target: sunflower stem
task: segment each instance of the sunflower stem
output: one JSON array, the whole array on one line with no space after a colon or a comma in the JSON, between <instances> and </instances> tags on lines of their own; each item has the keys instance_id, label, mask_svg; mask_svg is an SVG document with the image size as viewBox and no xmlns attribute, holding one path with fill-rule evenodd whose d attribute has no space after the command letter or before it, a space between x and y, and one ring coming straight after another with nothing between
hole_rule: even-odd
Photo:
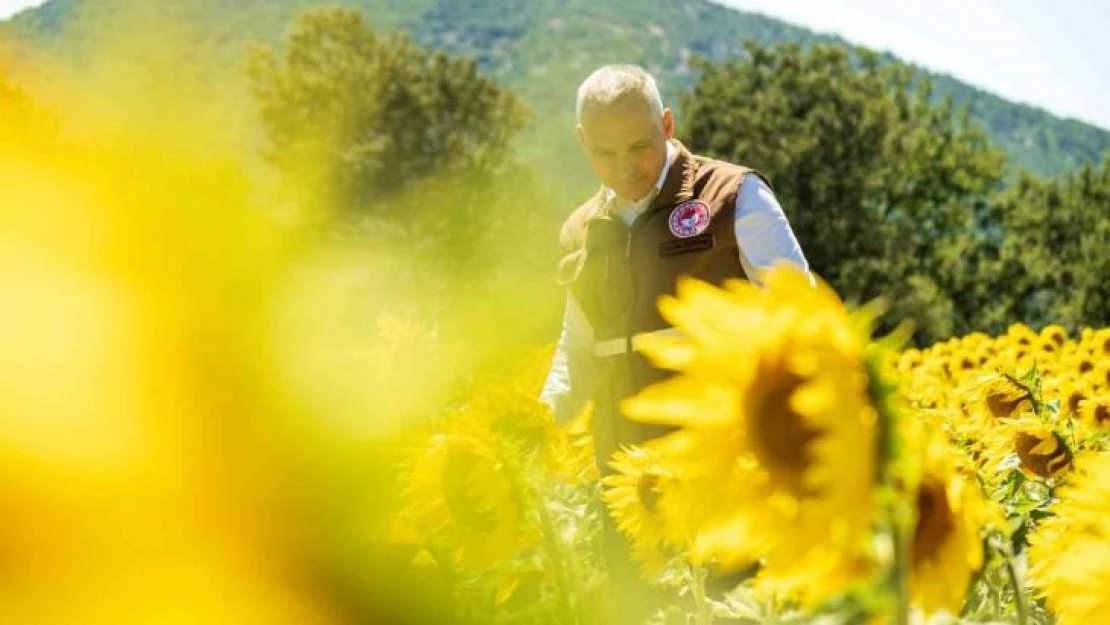
<instances>
[{"instance_id":1,"label":"sunflower stem","mask_svg":"<svg viewBox=\"0 0 1110 625\"><path fill-rule=\"evenodd\" d=\"M710 604L707 598L706 589L707 569L699 565L693 565L691 570L693 579L692 590L695 606L697 618L697 625L712 625L713 617Z\"/></svg>"},{"instance_id":2,"label":"sunflower stem","mask_svg":"<svg viewBox=\"0 0 1110 625\"><path fill-rule=\"evenodd\" d=\"M1005 567L1008 578L1014 593L1014 602L1016 611L1017 625L1027 625L1028 619L1027 608L1022 586L1019 579L1014 561L1014 557L1012 553L1005 553Z\"/></svg>"},{"instance_id":3,"label":"sunflower stem","mask_svg":"<svg viewBox=\"0 0 1110 625\"><path fill-rule=\"evenodd\" d=\"M552 569L560 616L560 623L571 625L577 625L578 621L572 605L570 594L570 587L567 579L563 554L554 523L548 510L546 500L540 493L533 491L533 495L540 520L545 554Z\"/></svg>"},{"instance_id":4,"label":"sunflower stem","mask_svg":"<svg viewBox=\"0 0 1110 625\"><path fill-rule=\"evenodd\" d=\"M882 347L873 345L865 361L868 371L868 393L878 416L879 430L877 473L878 482L886 493L886 518L891 535L893 560L887 581L888 589L895 597L895 613L891 622L897 625L908 625L910 621L909 588L909 568L911 560L911 538L916 514L907 511L914 510L913 502L904 479L900 474L899 459L903 450L898 422L899 414L893 403L893 397L898 387L885 377L882 364Z\"/></svg>"},{"instance_id":5,"label":"sunflower stem","mask_svg":"<svg viewBox=\"0 0 1110 625\"><path fill-rule=\"evenodd\" d=\"M577 601L571 597L571 588L566 571L566 560L559 539L557 528L548 508L548 501L537 485L525 475L523 468L526 464L518 461L518 457L511 448L502 447L503 460L506 465L515 497L525 510L529 503L536 511L539 519L542 538L543 552L551 568L559 616L559 624L564 625L579 625L580 620L576 608Z\"/></svg>"},{"instance_id":6,"label":"sunflower stem","mask_svg":"<svg viewBox=\"0 0 1110 625\"><path fill-rule=\"evenodd\" d=\"M461 588L458 571L453 562L449 554L445 553L445 549L440 545L433 541L428 543L424 546L436 564L436 568L440 573L446 588L451 589L451 595L450 599L452 607L456 612L459 610L461 601L459 590Z\"/></svg>"},{"instance_id":7,"label":"sunflower stem","mask_svg":"<svg viewBox=\"0 0 1110 625\"><path fill-rule=\"evenodd\" d=\"M909 625L909 565L910 552L909 535L901 518L900 512L895 505L892 514L892 526L894 545L894 567L893 576L894 590L897 596L896 611L894 622L898 625Z\"/></svg>"}]
</instances>

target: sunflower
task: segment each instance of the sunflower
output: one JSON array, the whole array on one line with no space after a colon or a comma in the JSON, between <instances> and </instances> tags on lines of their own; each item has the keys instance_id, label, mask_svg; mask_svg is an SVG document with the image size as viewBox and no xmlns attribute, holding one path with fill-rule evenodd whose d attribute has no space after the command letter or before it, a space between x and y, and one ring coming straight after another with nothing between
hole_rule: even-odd
<instances>
[{"instance_id":1,"label":"sunflower","mask_svg":"<svg viewBox=\"0 0 1110 625\"><path fill-rule=\"evenodd\" d=\"M1063 347L1069 341L1068 332L1064 327L1058 324L1051 324L1043 328L1040 333L1040 337L1045 340L1052 342L1058 347Z\"/></svg>"},{"instance_id":2,"label":"sunflower","mask_svg":"<svg viewBox=\"0 0 1110 625\"><path fill-rule=\"evenodd\" d=\"M834 292L824 285L813 285L804 274L785 264L766 274L764 289L736 281L721 289L691 280L680 281L676 296L660 301L661 314L682 332L682 337L652 337L644 346L645 354L658 365L676 371L676 376L650 387L622 404L625 414L633 420L671 425L680 428L656 447L669 454L684 477L682 489L710 488L715 497L698 501L704 522L692 522L690 529L702 553L717 553L725 560L740 562L753 542L739 541L721 527L744 527L743 536L759 537L766 551L765 579L785 580L808 599L819 599L841 591L859 572L858 556L874 517L873 483L875 478L878 415L868 394L869 374L864 358L870 332L870 318L850 315Z\"/></svg>"},{"instance_id":3,"label":"sunflower","mask_svg":"<svg viewBox=\"0 0 1110 625\"><path fill-rule=\"evenodd\" d=\"M1094 430L1099 431L1105 431L1110 429L1110 393L1103 393L1084 400L1079 407L1079 417L1082 423Z\"/></svg>"},{"instance_id":4,"label":"sunflower","mask_svg":"<svg viewBox=\"0 0 1110 625\"><path fill-rule=\"evenodd\" d=\"M927 615L944 610L954 614L959 612L973 575L983 565L983 548L979 533L984 524L997 523L1000 517L990 506L973 475L961 470L961 458L958 452L940 439L932 439L927 448L923 470L915 492L917 514L910 544L910 593L912 603Z\"/></svg>"},{"instance_id":5,"label":"sunflower","mask_svg":"<svg viewBox=\"0 0 1110 625\"><path fill-rule=\"evenodd\" d=\"M916 349L910 348L900 353L897 358L895 367L901 373L909 373L921 366L923 362L922 352Z\"/></svg>"},{"instance_id":6,"label":"sunflower","mask_svg":"<svg viewBox=\"0 0 1110 625\"><path fill-rule=\"evenodd\" d=\"M537 398L546 372L544 363L550 361L550 353L545 350L524 358L521 367L510 374L483 374L467 386L465 394L459 396L454 408L444 415L442 420L453 431L462 431L486 441L496 441L502 455L515 457L518 463L573 483L596 481L597 471L589 434L590 410L584 410L566 427L557 427L549 407Z\"/></svg>"},{"instance_id":7,"label":"sunflower","mask_svg":"<svg viewBox=\"0 0 1110 625\"><path fill-rule=\"evenodd\" d=\"M1081 403L1092 394L1090 387L1083 379L1076 376L1069 376L1061 378L1057 386L1057 397L1060 401L1059 412L1060 416L1078 417Z\"/></svg>"},{"instance_id":8,"label":"sunflower","mask_svg":"<svg viewBox=\"0 0 1110 625\"><path fill-rule=\"evenodd\" d=\"M1069 541L1067 548L1061 548L1059 552L1044 561L1052 563L1031 570L1031 577L1045 578L1034 582L1041 589L1049 608L1057 617L1058 625L1091 625L1103 623L1110 612L1110 595L1105 591L1110 585L1110 542L1105 538L1098 540L1080 538ZM1034 554L1043 554L1044 549L1030 546L1031 559L1037 558Z\"/></svg>"},{"instance_id":9,"label":"sunflower","mask_svg":"<svg viewBox=\"0 0 1110 625\"><path fill-rule=\"evenodd\" d=\"M1034 406L1032 392L1009 376L991 373L977 375L961 387L961 394L968 402L970 412L990 422L1011 419L1025 412L1032 410Z\"/></svg>"},{"instance_id":10,"label":"sunflower","mask_svg":"<svg viewBox=\"0 0 1110 625\"><path fill-rule=\"evenodd\" d=\"M449 544L454 563L473 569L483 569L508 559L535 540L534 531L526 523L522 504L514 489L509 469L493 448L477 436L464 432L441 432L432 436L409 470L405 494L406 508L401 514L415 527L432 537L443 539Z\"/></svg>"},{"instance_id":11,"label":"sunflower","mask_svg":"<svg viewBox=\"0 0 1110 625\"><path fill-rule=\"evenodd\" d=\"M661 504L668 486L673 480L673 474L665 467L663 457L657 452L647 447L631 447L616 452L609 463L614 473L603 478L603 498L619 530L630 539L634 558L640 562L646 575L650 576L659 572L673 551L667 549Z\"/></svg>"},{"instance_id":12,"label":"sunflower","mask_svg":"<svg viewBox=\"0 0 1110 625\"><path fill-rule=\"evenodd\" d=\"M1052 379L1062 373L1062 367L1067 366L1062 363L1060 358L1038 362L1038 374L1042 380L1048 379Z\"/></svg>"},{"instance_id":13,"label":"sunflower","mask_svg":"<svg viewBox=\"0 0 1110 625\"><path fill-rule=\"evenodd\" d=\"M1110 328L1104 328L1097 330L1093 330L1085 336L1081 342L1082 346L1086 347L1093 356L1101 359L1110 358Z\"/></svg>"},{"instance_id":14,"label":"sunflower","mask_svg":"<svg viewBox=\"0 0 1110 625\"><path fill-rule=\"evenodd\" d=\"M1050 361L1058 357L1060 353L1060 347L1058 343L1051 339L1047 338L1038 338L1033 345L1033 355L1039 362Z\"/></svg>"},{"instance_id":15,"label":"sunflower","mask_svg":"<svg viewBox=\"0 0 1110 625\"><path fill-rule=\"evenodd\" d=\"M1084 350L1077 350L1073 355L1069 365L1078 375L1085 376L1094 371L1099 361L1095 356L1088 351Z\"/></svg>"},{"instance_id":16,"label":"sunflower","mask_svg":"<svg viewBox=\"0 0 1110 625\"><path fill-rule=\"evenodd\" d=\"M750 567L766 552L766 540L753 530L749 518L734 511L762 504L767 476L751 456L729 456L738 452L730 433L722 429L719 437L707 436L673 435L650 441L644 445L665 460L667 471L665 487L657 501L658 512L663 518L663 544L677 548L686 546L684 557L693 563L705 566L716 572L725 574ZM731 475L731 483L723 485L717 482L724 473Z\"/></svg>"},{"instance_id":17,"label":"sunflower","mask_svg":"<svg viewBox=\"0 0 1110 625\"><path fill-rule=\"evenodd\" d=\"M1073 454L1065 442L1064 437L1051 426L1034 417L1028 417L1018 421L1007 428L1012 434L1012 450L1019 457L1022 471L1028 475L1044 478L1058 477L1072 466Z\"/></svg>"},{"instance_id":18,"label":"sunflower","mask_svg":"<svg viewBox=\"0 0 1110 625\"><path fill-rule=\"evenodd\" d=\"M1009 371L1021 371L1028 370L1030 367L1039 362L1037 354L1032 345L1018 344L1011 344L1003 349L999 354L995 363L998 368Z\"/></svg>"},{"instance_id":19,"label":"sunflower","mask_svg":"<svg viewBox=\"0 0 1110 625\"><path fill-rule=\"evenodd\" d=\"M952 378L958 380L962 379L971 373L976 372L981 364L978 354L966 349L961 349L952 355L947 362L947 369Z\"/></svg>"},{"instance_id":20,"label":"sunflower","mask_svg":"<svg viewBox=\"0 0 1110 625\"><path fill-rule=\"evenodd\" d=\"M1084 378L1093 388L1105 391L1110 391L1110 358L1106 358L1095 363L1093 370L1087 373Z\"/></svg>"},{"instance_id":21,"label":"sunflower","mask_svg":"<svg viewBox=\"0 0 1110 625\"><path fill-rule=\"evenodd\" d=\"M911 372L901 372L898 376L900 392L908 404L923 407L936 408L944 406L950 401L949 393L950 388L945 376L936 360L926 357L922 364Z\"/></svg>"},{"instance_id":22,"label":"sunflower","mask_svg":"<svg viewBox=\"0 0 1110 625\"><path fill-rule=\"evenodd\" d=\"M1027 326L1019 323L1009 325L1006 334L999 338L999 342L1006 347L1016 346L1017 347L1031 347L1039 338L1037 334Z\"/></svg>"},{"instance_id":23,"label":"sunflower","mask_svg":"<svg viewBox=\"0 0 1110 625\"><path fill-rule=\"evenodd\" d=\"M1079 459L1072 482L1058 489L1058 501L1053 507L1054 515L1042 521L1029 536L1029 578L1031 584L1045 600L1061 625L1101 623L1110 612L1110 596L1105 590L1110 582L1110 454L1104 452L1084 456Z\"/></svg>"}]
</instances>

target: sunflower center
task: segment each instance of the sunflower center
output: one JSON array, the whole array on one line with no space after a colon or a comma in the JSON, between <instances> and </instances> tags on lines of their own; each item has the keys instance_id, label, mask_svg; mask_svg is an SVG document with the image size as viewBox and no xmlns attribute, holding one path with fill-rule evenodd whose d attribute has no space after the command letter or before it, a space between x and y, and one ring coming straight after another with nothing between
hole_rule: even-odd
<instances>
[{"instance_id":1,"label":"sunflower center","mask_svg":"<svg viewBox=\"0 0 1110 625\"><path fill-rule=\"evenodd\" d=\"M1089 360L1085 359L1079 362L1078 369L1083 374L1090 372L1094 368L1094 364Z\"/></svg>"},{"instance_id":2,"label":"sunflower center","mask_svg":"<svg viewBox=\"0 0 1110 625\"><path fill-rule=\"evenodd\" d=\"M657 511L658 501L657 489L659 481L659 477L651 472L643 472L637 482L637 496L641 504L646 511L653 514Z\"/></svg>"},{"instance_id":3,"label":"sunflower center","mask_svg":"<svg viewBox=\"0 0 1110 625\"><path fill-rule=\"evenodd\" d=\"M1080 391L1073 391L1068 397L1068 408L1071 413L1076 413L1079 411L1080 403L1087 397Z\"/></svg>"},{"instance_id":4,"label":"sunflower center","mask_svg":"<svg viewBox=\"0 0 1110 625\"><path fill-rule=\"evenodd\" d=\"M469 481L479 462L479 457L468 453L453 453L445 460L441 480L442 489L445 502L453 519L465 528L481 533L492 532L496 526L497 516L495 511L481 508L471 493Z\"/></svg>"},{"instance_id":5,"label":"sunflower center","mask_svg":"<svg viewBox=\"0 0 1110 625\"><path fill-rule=\"evenodd\" d=\"M913 558L915 562L927 562L936 558L949 535L953 532L955 525L952 512L944 485L935 481L926 481L921 484L917 493L918 518L913 537Z\"/></svg>"},{"instance_id":6,"label":"sunflower center","mask_svg":"<svg viewBox=\"0 0 1110 625\"><path fill-rule=\"evenodd\" d=\"M1024 467L1030 472L1040 477L1048 478L1056 475L1070 464L1071 457L1067 447L1062 444L1053 433L1048 433L1046 437L1026 432L1018 432L1015 438L1015 449ZM1052 448L1034 453L1034 449L1050 439L1046 438L1051 436Z\"/></svg>"},{"instance_id":7,"label":"sunflower center","mask_svg":"<svg viewBox=\"0 0 1110 625\"><path fill-rule=\"evenodd\" d=\"M808 448L810 442L821 433L818 429L808 427L804 418L790 407L790 398L803 382L803 378L793 374L780 371L764 378L763 387L752 397L748 417L748 425L752 440L754 453L761 464L768 469L774 479L783 484L793 495L802 496L813 494L804 486L804 477L811 460Z\"/></svg>"},{"instance_id":8,"label":"sunflower center","mask_svg":"<svg viewBox=\"0 0 1110 625\"><path fill-rule=\"evenodd\" d=\"M1110 421L1110 405L1106 404L1098 404L1094 410L1094 421L1100 425L1104 424L1108 421Z\"/></svg>"},{"instance_id":9,"label":"sunflower center","mask_svg":"<svg viewBox=\"0 0 1110 625\"><path fill-rule=\"evenodd\" d=\"M1032 404L1027 395L1023 394L1015 396L1012 392L1002 391L988 393L986 399L986 404L988 409L995 418L1000 419L1010 418L1020 410L1032 409Z\"/></svg>"}]
</instances>

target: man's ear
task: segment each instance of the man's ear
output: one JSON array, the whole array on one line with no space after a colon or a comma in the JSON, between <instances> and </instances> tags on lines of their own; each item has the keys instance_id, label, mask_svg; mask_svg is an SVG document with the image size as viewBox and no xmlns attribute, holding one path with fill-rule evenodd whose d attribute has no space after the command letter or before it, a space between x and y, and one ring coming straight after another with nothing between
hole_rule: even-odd
<instances>
[{"instance_id":1,"label":"man's ear","mask_svg":"<svg viewBox=\"0 0 1110 625\"><path fill-rule=\"evenodd\" d=\"M674 136L674 117L670 108L664 108L662 119L662 128L664 135L667 140L671 140Z\"/></svg>"},{"instance_id":2,"label":"man's ear","mask_svg":"<svg viewBox=\"0 0 1110 625\"><path fill-rule=\"evenodd\" d=\"M575 135L579 143L584 147L586 146L585 141L584 130L581 124L577 124L575 128Z\"/></svg>"}]
</instances>

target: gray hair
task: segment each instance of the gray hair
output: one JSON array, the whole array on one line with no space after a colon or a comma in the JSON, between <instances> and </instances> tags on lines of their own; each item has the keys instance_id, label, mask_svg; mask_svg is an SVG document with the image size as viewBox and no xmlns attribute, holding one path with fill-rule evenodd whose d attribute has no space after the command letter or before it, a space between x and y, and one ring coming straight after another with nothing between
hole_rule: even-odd
<instances>
[{"instance_id":1,"label":"gray hair","mask_svg":"<svg viewBox=\"0 0 1110 625\"><path fill-rule=\"evenodd\" d=\"M581 122L584 110L589 106L609 106L631 97L646 103L651 109L654 115L662 116L664 108L656 81L652 75L639 66L626 64L606 65L595 71L581 83L577 91L576 112L576 121Z\"/></svg>"}]
</instances>

